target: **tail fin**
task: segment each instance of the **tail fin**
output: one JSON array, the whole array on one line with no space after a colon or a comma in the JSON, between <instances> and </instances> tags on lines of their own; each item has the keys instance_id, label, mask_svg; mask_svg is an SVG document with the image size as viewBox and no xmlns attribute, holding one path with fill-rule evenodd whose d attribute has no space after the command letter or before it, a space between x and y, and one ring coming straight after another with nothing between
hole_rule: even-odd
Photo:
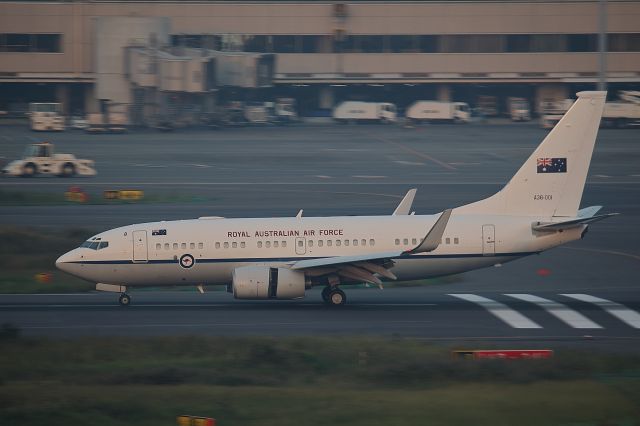
<instances>
[{"instance_id":1,"label":"tail fin","mask_svg":"<svg viewBox=\"0 0 640 426\"><path fill-rule=\"evenodd\" d=\"M503 189L491 197L456 209L456 212L538 216L556 216L575 217L578 211L605 101L606 91L586 91L577 93L578 99Z\"/></svg>"}]
</instances>

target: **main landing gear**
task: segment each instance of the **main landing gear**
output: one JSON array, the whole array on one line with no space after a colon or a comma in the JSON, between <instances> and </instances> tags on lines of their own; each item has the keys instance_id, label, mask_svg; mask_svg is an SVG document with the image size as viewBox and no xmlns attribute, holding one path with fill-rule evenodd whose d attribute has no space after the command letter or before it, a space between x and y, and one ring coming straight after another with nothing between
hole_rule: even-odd
<instances>
[{"instance_id":1,"label":"main landing gear","mask_svg":"<svg viewBox=\"0 0 640 426\"><path fill-rule=\"evenodd\" d=\"M343 306L346 302L346 294L340 289L334 286L326 286L322 291L322 296L324 303L330 306Z\"/></svg>"},{"instance_id":2,"label":"main landing gear","mask_svg":"<svg viewBox=\"0 0 640 426\"><path fill-rule=\"evenodd\" d=\"M131 297L126 293L122 293L119 298L119 302L121 306L129 306L131 302Z\"/></svg>"}]
</instances>

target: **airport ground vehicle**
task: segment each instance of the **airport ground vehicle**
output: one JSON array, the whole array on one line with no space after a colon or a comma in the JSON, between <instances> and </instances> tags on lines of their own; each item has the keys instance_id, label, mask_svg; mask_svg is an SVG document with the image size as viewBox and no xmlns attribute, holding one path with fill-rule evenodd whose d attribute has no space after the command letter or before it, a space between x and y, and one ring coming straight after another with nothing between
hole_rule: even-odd
<instances>
[{"instance_id":1,"label":"airport ground vehicle","mask_svg":"<svg viewBox=\"0 0 640 426\"><path fill-rule=\"evenodd\" d=\"M73 115L70 120L69 125L70 128L74 130L84 130L88 128L89 127L89 123L87 119L82 115Z\"/></svg>"},{"instance_id":2,"label":"airport ground vehicle","mask_svg":"<svg viewBox=\"0 0 640 426\"><path fill-rule=\"evenodd\" d=\"M507 184L498 192L483 200L438 212L415 215L411 213L412 190L392 214L378 216L303 217L301 211L296 216L276 218L240 218L202 217L197 219L133 224L103 232L90 238L79 247L61 256L56 262L57 268L98 284L95 289L122 293L120 300L123 305L131 303L126 289L146 286L192 285L203 291L205 285L225 285L237 299L294 299L303 297L311 286L324 286L323 298L326 303L339 306L345 303L344 285L363 283L382 285L384 280L413 280L446 275L497 265L547 250L583 238L591 223L607 218L612 214L598 214L599 206L579 208L605 99L605 92L580 92L578 99L556 128L549 133Z\"/></svg>"},{"instance_id":3,"label":"airport ground vehicle","mask_svg":"<svg viewBox=\"0 0 640 426\"><path fill-rule=\"evenodd\" d=\"M531 121L531 114L530 110L529 105L526 99L523 98L513 97L508 98L509 114L512 121Z\"/></svg>"},{"instance_id":4,"label":"airport ground vehicle","mask_svg":"<svg viewBox=\"0 0 640 426\"><path fill-rule=\"evenodd\" d=\"M498 109L498 101L496 96L480 95L477 99L476 107L481 110L483 115L486 117L492 117L497 116L499 112Z\"/></svg>"},{"instance_id":5,"label":"airport ground vehicle","mask_svg":"<svg viewBox=\"0 0 640 426\"><path fill-rule=\"evenodd\" d=\"M334 120L341 123L354 122L363 122L372 121L384 123L392 123L397 121L397 109L395 105L391 103L368 102L354 101L345 101L334 108L332 115Z\"/></svg>"},{"instance_id":6,"label":"airport ground vehicle","mask_svg":"<svg viewBox=\"0 0 640 426\"><path fill-rule=\"evenodd\" d=\"M468 123L470 119L470 109L468 104L463 102L450 102L428 101L417 101L408 108L405 114L406 118L414 122L443 122Z\"/></svg>"},{"instance_id":7,"label":"airport ground vehicle","mask_svg":"<svg viewBox=\"0 0 640 426\"><path fill-rule=\"evenodd\" d=\"M29 103L29 118L31 130L38 131L65 131L65 120L62 114L62 104L58 103Z\"/></svg>"},{"instance_id":8,"label":"airport ground vehicle","mask_svg":"<svg viewBox=\"0 0 640 426\"><path fill-rule=\"evenodd\" d=\"M94 113L88 114L87 118L88 124L85 128L86 133L125 133L128 129L128 122L127 115L122 112L109 112L108 114Z\"/></svg>"},{"instance_id":9,"label":"airport ground vehicle","mask_svg":"<svg viewBox=\"0 0 640 426\"><path fill-rule=\"evenodd\" d=\"M602 127L615 127L622 128L634 126L640 126L640 91L621 91L619 94L620 102L609 102L605 104L602 120Z\"/></svg>"},{"instance_id":10,"label":"airport ground vehicle","mask_svg":"<svg viewBox=\"0 0 640 426\"><path fill-rule=\"evenodd\" d=\"M620 102L607 102L604 106L601 123L601 127L615 127L619 128L640 127L640 91L619 91ZM551 128L560 120L562 116L568 109L573 101L569 99L563 101L546 103L542 106L544 112L541 121L542 128Z\"/></svg>"},{"instance_id":11,"label":"airport ground vehicle","mask_svg":"<svg viewBox=\"0 0 640 426\"><path fill-rule=\"evenodd\" d=\"M22 159L13 161L6 165L2 171L3 175L30 177L40 174L54 175L64 177L71 177L76 175L85 176L93 176L97 173L95 169L93 160L83 159L78 159L72 154L59 154L54 153L54 145L46 142L29 145L26 149Z\"/></svg>"}]
</instances>

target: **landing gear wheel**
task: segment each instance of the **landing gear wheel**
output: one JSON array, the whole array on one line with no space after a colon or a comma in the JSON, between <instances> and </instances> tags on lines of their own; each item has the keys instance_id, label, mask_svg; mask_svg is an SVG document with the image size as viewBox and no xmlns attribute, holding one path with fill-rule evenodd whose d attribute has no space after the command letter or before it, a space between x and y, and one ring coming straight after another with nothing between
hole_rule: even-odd
<instances>
[{"instance_id":1,"label":"landing gear wheel","mask_svg":"<svg viewBox=\"0 0 640 426\"><path fill-rule=\"evenodd\" d=\"M125 293L122 293L119 298L119 302L121 306L129 306L131 302L131 299L129 295Z\"/></svg>"},{"instance_id":2,"label":"landing gear wheel","mask_svg":"<svg viewBox=\"0 0 640 426\"><path fill-rule=\"evenodd\" d=\"M64 165L62 172L62 176L65 177L73 177L75 174L75 168L73 165L73 164L68 163Z\"/></svg>"},{"instance_id":3,"label":"landing gear wheel","mask_svg":"<svg viewBox=\"0 0 640 426\"><path fill-rule=\"evenodd\" d=\"M345 304L346 302L346 294L341 290L337 288L334 288L328 292L328 298L327 303L332 306L341 306Z\"/></svg>"},{"instance_id":4,"label":"landing gear wheel","mask_svg":"<svg viewBox=\"0 0 640 426\"><path fill-rule=\"evenodd\" d=\"M329 301L329 292L331 291L331 287L330 286L326 286L322 291L321 294L322 298L325 303L328 303Z\"/></svg>"}]
</instances>

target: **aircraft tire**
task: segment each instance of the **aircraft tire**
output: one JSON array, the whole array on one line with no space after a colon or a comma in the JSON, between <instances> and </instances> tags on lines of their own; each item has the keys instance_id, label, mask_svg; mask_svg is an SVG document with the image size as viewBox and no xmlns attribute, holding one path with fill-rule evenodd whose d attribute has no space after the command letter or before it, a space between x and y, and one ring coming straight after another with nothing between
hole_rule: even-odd
<instances>
[{"instance_id":1,"label":"aircraft tire","mask_svg":"<svg viewBox=\"0 0 640 426\"><path fill-rule=\"evenodd\" d=\"M124 293L122 293L119 298L119 302L121 306L129 306L131 302L131 298L128 294Z\"/></svg>"},{"instance_id":2,"label":"aircraft tire","mask_svg":"<svg viewBox=\"0 0 640 426\"><path fill-rule=\"evenodd\" d=\"M346 294L341 290L337 288L333 288L332 290L328 292L328 304L331 306L343 306L346 302Z\"/></svg>"}]
</instances>

